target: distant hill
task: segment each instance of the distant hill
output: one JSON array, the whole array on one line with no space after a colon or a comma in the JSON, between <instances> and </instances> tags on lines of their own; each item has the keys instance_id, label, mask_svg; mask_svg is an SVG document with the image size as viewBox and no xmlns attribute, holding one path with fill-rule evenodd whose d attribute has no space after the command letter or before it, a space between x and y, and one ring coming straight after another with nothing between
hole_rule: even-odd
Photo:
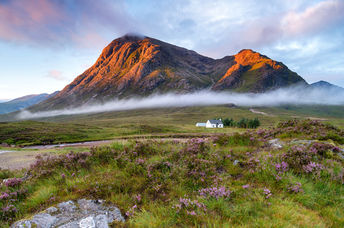
<instances>
[{"instance_id":1,"label":"distant hill","mask_svg":"<svg viewBox=\"0 0 344 228\"><path fill-rule=\"evenodd\" d=\"M51 94L47 94L45 93L43 94L29 95L17 98L13 100L1 103L0 104L0 114L3 114L12 112L20 110L39 103L51 97L56 95L58 92L58 91Z\"/></svg>"},{"instance_id":2,"label":"distant hill","mask_svg":"<svg viewBox=\"0 0 344 228\"><path fill-rule=\"evenodd\" d=\"M304 79L283 64L251 50L246 49L233 56L227 56L221 59L213 59L199 54L193 51L152 38L127 35L114 40L104 49L94 65L80 75L55 96L35 106L30 110L49 110L82 105L87 103L100 102L116 98L125 98L137 96L145 96L155 93L165 93L169 92L186 93L204 89L209 89L219 91L228 90L240 92L253 92L258 93L295 84L307 85Z\"/></svg>"},{"instance_id":3,"label":"distant hill","mask_svg":"<svg viewBox=\"0 0 344 228\"><path fill-rule=\"evenodd\" d=\"M333 90L337 90L343 92L344 92L344 88L338 86L322 80L311 84L309 85L314 88L326 89Z\"/></svg>"}]
</instances>

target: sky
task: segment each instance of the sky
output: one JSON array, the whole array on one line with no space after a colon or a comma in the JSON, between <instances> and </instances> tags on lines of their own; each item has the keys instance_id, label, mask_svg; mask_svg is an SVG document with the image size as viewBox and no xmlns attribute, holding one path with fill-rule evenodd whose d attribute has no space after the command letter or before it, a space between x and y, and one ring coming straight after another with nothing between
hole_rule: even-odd
<instances>
[{"instance_id":1,"label":"sky","mask_svg":"<svg viewBox=\"0 0 344 228\"><path fill-rule=\"evenodd\" d=\"M340 86L344 86L344 0L207 0L166 0L162 1L148 0L0 0L0 100L10 99L30 94L49 93L60 90L94 63L104 47L113 40L127 33L141 34L193 50L201 54L214 58L220 58L238 53L241 49L249 48L282 62L310 83L320 80L324 80Z\"/></svg>"}]
</instances>

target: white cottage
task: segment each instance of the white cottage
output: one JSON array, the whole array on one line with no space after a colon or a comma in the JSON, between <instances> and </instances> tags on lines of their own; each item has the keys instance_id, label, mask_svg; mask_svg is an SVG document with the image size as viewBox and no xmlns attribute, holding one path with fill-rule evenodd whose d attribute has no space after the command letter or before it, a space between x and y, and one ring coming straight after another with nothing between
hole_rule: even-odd
<instances>
[{"instance_id":1,"label":"white cottage","mask_svg":"<svg viewBox=\"0 0 344 228\"><path fill-rule=\"evenodd\" d=\"M196 123L196 127L206 127L206 123Z\"/></svg>"},{"instance_id":2,"label":"white cottage","mask_svg":"<svg viewBox=\"0 0 344 228\"><path fill-rule=\"evenodd\" d=\"M223 124L221 120L208 120L206 123L206 128L223 128Z\"/></svg>"}]
</instances>

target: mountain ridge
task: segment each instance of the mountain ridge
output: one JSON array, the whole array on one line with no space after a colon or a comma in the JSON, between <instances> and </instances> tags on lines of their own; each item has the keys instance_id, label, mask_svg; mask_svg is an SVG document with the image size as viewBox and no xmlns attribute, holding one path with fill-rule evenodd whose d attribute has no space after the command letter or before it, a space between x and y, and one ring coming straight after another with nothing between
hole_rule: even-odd
<instances>
[{"instance_id":1,"label":"mountain ridge","mask_svg":"<svg viewBox=\"0 0 344 228\"><path fill-rule=\"evenodd\" d=\"M39 103L47 99L56 95L59 91L57 91L51 94L44 93L40 94L33 94L24 96L8 101L0 103L0 114L4 114L24 109L31 106Z\"/></svg>"},{"instance_id":2,"label":"mountain ridge","mask_svg":"<svg viewBox=\"0 0 344 228\"><path fill-rule=\"evenodd\" d=\"M337 85L335 85L326 81L322 80L315 82L310 84L310 86L318 88L330 88L344 90L344 88Z\"/></svg>"},{"instance_id":3,"label":"mountain ridge","mask_svg":"<svg viewBox=\"0 0 344 228\"><path fill-rule=\"evenodd\" d=\"M34 107L33 110L46 110L81 105L94 102L103 102L107 100L116 98L120 99L136 96L145 96L155 93L164 93L169 92L186 93L204 89L209 89L219 91L228 90L242 92L262 92L298 83L307 85L306 81L300 76L288 69L283 63L275 61L250 49L244 49L234 56L226 56L220 59L214 59L201 55L194 51L190 50L149 37L142 37L130 35L126 35L113 41L105 47L99 57L93 65L77 77L59 93L55 96Z\"/></svg>"}]
</instances>

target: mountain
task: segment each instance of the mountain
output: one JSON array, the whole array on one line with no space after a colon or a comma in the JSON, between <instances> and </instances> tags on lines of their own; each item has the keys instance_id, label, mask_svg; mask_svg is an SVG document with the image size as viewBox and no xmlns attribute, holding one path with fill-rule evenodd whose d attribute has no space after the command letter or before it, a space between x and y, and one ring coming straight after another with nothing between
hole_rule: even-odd
<instances>
[{"instance_id":1,"label":"mountain","mask_svg":"<svg viewBox=\"0 0 344 228\"><path fill-rule=\"evenodd\" d=\"M343 92L344 92L344 88L338 86L325 81L321 81L323 80L316 82L309 85L313 88L323 89L332 90L337 90Z\"/></svg>"},{"instance_id":2,"label":"mountain","mask_svg":"<svg viewBox=\"0 0 344 228\"><path fill-rule=\"evenodd\" d=\"M47 110L80 105L87 103L100 102L116 98L126 98L136 96L145 96L155 93L163 93L170 92L185 93L203 89L210 89L219 91L228 90L242 92L261 92L298 83L307 85L302 77L291 71L283 64L251 50L243 50L233 56L227 56L221 59L213 59L199 54L190 50L148 37L127 35L114 40L104 49L94 65L80 75L55 96L34 107L33 110Z\"/></svg>"},{"instance_id":3,"label":"mountain","mask_svg":"<svg viewBox=\"0 0 344 228\"><path fill-rule=\"evenodd\" d=\"M45 100L56 95L60 91L58 91L51 94L47 94L45 93L41 94L29 95L17 98L13 100L1 103L0 104L0 114L3 114L12 112L20 110L39 103L40 102Z\"/></svg>"}]
</instances>

